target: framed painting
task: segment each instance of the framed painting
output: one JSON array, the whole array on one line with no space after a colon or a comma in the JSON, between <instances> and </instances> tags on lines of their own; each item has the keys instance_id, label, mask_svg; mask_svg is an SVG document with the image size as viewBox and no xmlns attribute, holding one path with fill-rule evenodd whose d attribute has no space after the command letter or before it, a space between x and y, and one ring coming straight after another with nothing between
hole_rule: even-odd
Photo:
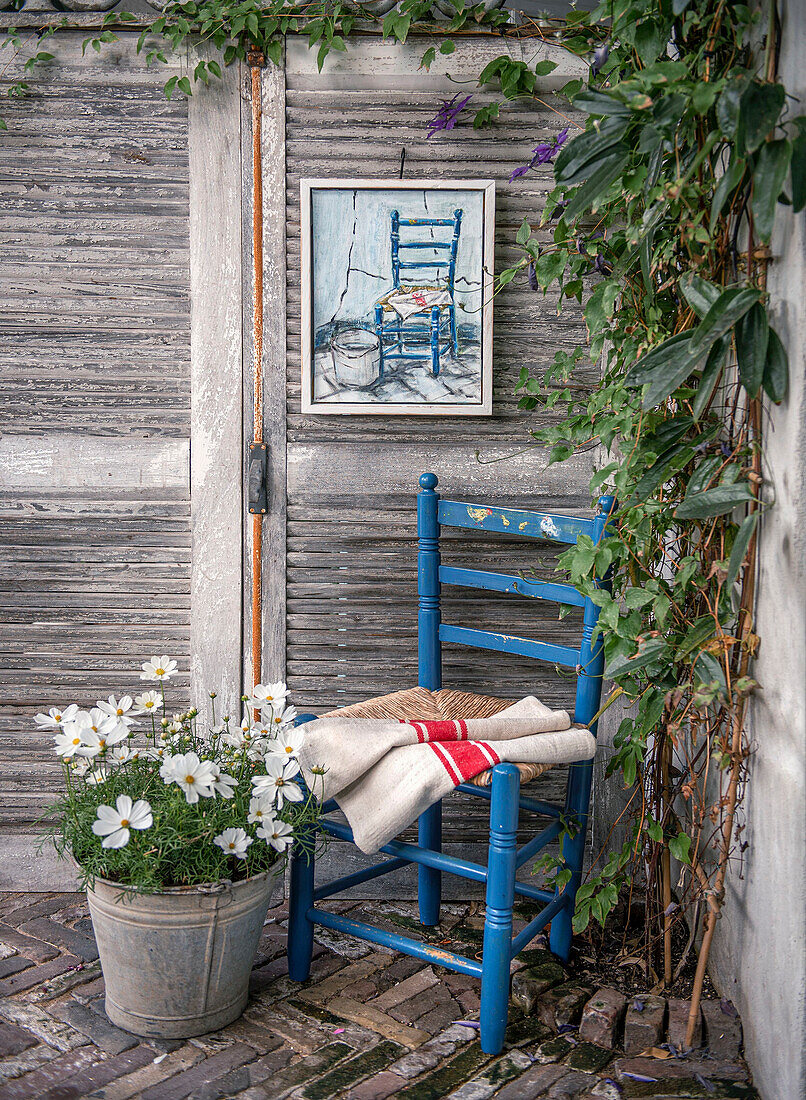
<instances>
[{"instance_id":1,"label":"framed painting","mask_svg":"<svg viewBox=\"0 0 806 1100\"><path fill-rule=\"evenodd\" d=\"M492 329L495 183L487 180L398 181L394 180L309 179L301 181L302 411L327 414L446 415L490 415L492 411Z\"/></svg>"}]
</instances>

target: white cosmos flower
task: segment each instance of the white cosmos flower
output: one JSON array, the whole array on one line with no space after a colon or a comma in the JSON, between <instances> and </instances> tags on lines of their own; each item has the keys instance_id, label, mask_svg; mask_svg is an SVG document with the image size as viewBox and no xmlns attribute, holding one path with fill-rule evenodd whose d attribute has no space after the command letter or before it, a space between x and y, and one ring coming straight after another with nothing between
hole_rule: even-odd
<instances>
[{"instance_id":1,"label":"white cosmos flower","mask_svg":"<svg viewBox=\"0 0 806 1100\"><path fill-rule=\"evenodd\" d=\"M117 799L115 808L102 804L97 809L97 818L92 827L94 834L104 837L102 848L121 848L128 843L131 829L143 830L149 828L153 823L151 807L147 801L142 799L135 802L127 795L120 795Z\"/></svg>"},{"instance_id":2,"label":"white cosmos flower","mask_svg":"<svg viewBox=\"0 0 806 1100\"><path fill-rule=\"evenodd\" d=\"M278 682L265 685L259 684L254 687L251 699L252 705L262 710L270 707L274 710L282 709L290 691L284 682Z\"/></svg>"},{"instance_id":3,"label":"white cosmos flower","mask_svg":"<svg viewBox=\"0 0 806 1100\"><path fill-rule=\"evenodd\" d=\"M220 847L228 855L233 855L241 859L245 859L247 855L247 850L253 839L247 835L244 829L231 827L226 829L220 834L214 838L213 843Z\"/></svg>"},{"instance_id":4,"label":"white cosmos flower","mask_svg":"<svg viewBox=\"0 0 806 1100\"><path fill-rule=\"evenodd\" d=\"M84 745L78 750L80 755L91 757L95 756L110 747L126 740L129 733L129 727L113 718L105 715L95 707L91 712L91 723L80 731Z\"/></svg>"},{"instance_id":5,"label":"white cosmos flower","mask_svg":"<svg viewBox=\"0 0 806 1100\"><path fill-rule=\"evenodd\" d=\"M275 817L266 819L257 830L257 835L279 852L284 852L293 842L293 830L291 825Z\"/></svg>"},{"instance_id":6,"label":"white cosmos flower","mask_svg":"<svg viewBox=\"0 0 806 1100\"><path fill-rule=\"evenodd\" d=\"M266 771L265 775L252 777L255 795L268 795L276 804L280 810L285 802L297 802L303 800L303 793L298 784L293 781L294 776L299 773L299 765L296 760L286 760L279 756L268 755L265 759L264 764Z\"/></svg>"},{"instance_id":7,"label":"white cosmos flower","mask_svg":"<svg viewBox=\"0 0 806 1100\"><path fill-rule=\"evenodd\" d=\"M174 781L184 791L187 802L193 804L199 801L199 797L213 797L214 793L213 784L216 778L216 770L217 766L208 761L201 761L195 752L191 752L184 754L177 754L164 762L159 773L167 785Z\"/></svg>"},{"instance_id":8,"label":"white cosmos flower","mask_svg":"<svg viewBox=\"0 0 806 1100\"><path fill-rule=\"evenodd\" d=\"M34 720L38 728L56 730L64 724L75 720L79 710L77 704L72 704L65 708L52 707L47 714L39 713L34 716Z\"/></svg>"},{"instance_id":9,"label":"white cosmos flower","mask_svg":"<svg viewBox=\"0 0 806 1100\"><path fill-rule=\"evenodd\" d=\"M270 753L294 759L298 757L304 741L304 734L300 729L288 728L277 732L268 747Z\"/></svg>"},{"instance_id":10,"label":"white cosmos flower","mask_svg":"<svg viewBox=\"0 0 806 1100\"><path fill-rule=\"evenodd\" d=\"M143 663L140 675L140 680L169 680L177 671L177 662L166 655L160 656L152 656L151 660Z\"/></svg>"},{"instance_id":11,"label":"white cosmos flower","mask_svg":"<svg viewBox=\"0 0 806 1100\"><path fill-rule=\"evenodd\" d=\"M123 744L117 744L112 748L111 758L114 763L120 765L136 758L138 753L130 749L129 744Z\"/></svg>"},{"instance_id":12,"label":"white cosmos flower","mask_svg":"<svg viewBox=\"0 0 806 1100\"><path fill-rule=\"evenodd\" d=\"M137 724L131 714L135 713L133 710L133 701L131 696L122 696L119 701L111 694L107 701L97 700L97 708L106 714L116 719L120 723L130 726Z\"/></svg>"},{"instance_id":13,"label":"white cosmos flower","mask_svg":"<svg viewBox=\"0 0 806 1100\"><path fill-rule=\"evenodd\" d=\"M215 777L212 784L214 791L226 799L231 799L233 796L234 789L238 784L237 780L229 774L222 772L217 764L212 764L215 771Z\"/></svg>"},{"instance_id":14,"label":"white cosmos flower","mask_svg":"<svg viewBox=\"0 0 806 1100\"><path fill-rule=\"evenodd\" d=\"M73 758L83 746L82 733L81 729L76 722L71 722L67 730L55 735L55 752L65 760Z\"/></svg>"},{"instance_id":15,"label":"white cosmos flower","mask_svg":"<svg viewBox=\"0 0 806 1100\"><path fill-rule=\"evenodd\" d=\"M250 800L249 813L247 821L252 824L256 823L259 825L274 817L274 800L272 796L265 794L254 794Z\"/></svg>"},{"instance_id":16,"label":"white cosmos flower","mask_svg":"<svg viewBox=\"0 0 806 1100\"><path fill-rule=\"evenodd\" d=\"M87 784L93 786L102 784L110 776L106 769L99 767L90 772L86 775L85 780Z\"/></svg>"},{"instance_id":17,"label":"white cosmos flower","mask_svg":"<svg viewBox=\"0 0 806 1100\"><path fill-rule=\"evenodd\" d=\"M79 777L84 776L90 767L90 763L88 759L84 758L74 757L71 762L70 769L72 775Z\"/></svg>"},{"instance_id":18,"label":"white cosmos flower","mask_svg":"<svg viewBox=\"0 0 806 1100\"><path fill-rule=\"evenodd\" d=\"M221 740L222 744L235 749L240 749L251 740L248 730L244 730L243 726L228 730L221 735Z\"/></svg>"},{"instance_id":19,"label":"white cosmos flower","mask_svg":"<svg viewBox=\"0 0 806 1100\"><path fill-rule=\"evenodd\" d=\"M277 727L282 727L292 724L297 715L297 711L295 706L291 705L280 711L273 714L271 721L276 732Z\"/></svg>"},{"instance_id":20,"label":"white cosmos flower","mask_svg":"<svg viewBox=\"0 0 806 1100\"><path fill-rule=\"evenodd\" d=\"M136 714L154 714L162 708L163 704L161 696L157 691L149 691L137 696L134 701L138 708L131 713Z\"/></svg>"}]
</instances>

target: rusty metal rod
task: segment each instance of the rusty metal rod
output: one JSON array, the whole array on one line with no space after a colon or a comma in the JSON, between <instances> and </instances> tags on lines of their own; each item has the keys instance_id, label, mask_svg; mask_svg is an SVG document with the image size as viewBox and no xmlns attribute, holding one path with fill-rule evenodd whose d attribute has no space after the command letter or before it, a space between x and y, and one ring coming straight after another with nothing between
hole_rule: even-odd
<instances>
[{"instance_id":1,"label":"rusty metal rod","mask_svg":"<svg viewBox=\"0 0 806 1100\"><path fill-rule=\"evenodd\" d=\"M249 53L251 73L253 222L252 230L253 280L253 441L259 443L263 438L263 386L262 371L263 349L263 208L261 134L262 125L261 78L262 55ZM262 517L256 513L253 517L252 546L252 686L260 682L262 667Z\"/></svg>"}]
</instances>

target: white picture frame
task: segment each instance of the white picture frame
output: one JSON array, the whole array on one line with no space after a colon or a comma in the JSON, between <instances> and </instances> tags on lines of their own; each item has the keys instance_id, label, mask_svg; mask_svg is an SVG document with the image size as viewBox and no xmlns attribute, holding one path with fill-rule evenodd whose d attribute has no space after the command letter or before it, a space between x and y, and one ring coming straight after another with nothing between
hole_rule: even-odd
<instances>
[{"instance_id":1,"label":"white picture frame","mask_svg":"<svg viewBox=\"0 0 806 1100\"><path fill-rule=\"evenodd\" d=\"M488 416L492 414L493 371L492 366L495 217L495 181L487 180L316 179L301 180L301 412L329 415L419 415Z\"/></svg>"}]
</instances>

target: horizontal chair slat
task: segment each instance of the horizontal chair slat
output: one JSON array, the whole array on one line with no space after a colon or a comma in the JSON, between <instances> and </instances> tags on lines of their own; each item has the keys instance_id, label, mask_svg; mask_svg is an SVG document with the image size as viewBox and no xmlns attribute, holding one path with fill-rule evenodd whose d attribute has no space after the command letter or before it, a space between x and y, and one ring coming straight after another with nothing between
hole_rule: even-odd
<instances>
[{"instance_id":1,"label":"horizontal chair slat","mask_svg":"<svg viewBox=\"0 0 806 1100\"><path fill-rule=\"evenodd\" d=\"M586 534L592 537L594 533L594 521L590 519L513 509L507 509L454 501L440 500L438 507L438 521L442 525L546 539L551 541L575 544L580 534Z\"/></svg>"},{"instance_id":2,"label":"horizontal chair slat","mask_svg":"<svg viewBox=\"0 0 806 1100\"><path fill-rule=\"evenodd\" d=\"M457 567L443 566L439 570L439 579L442 583L491 591L516 594L580 607L584 607L584 598L573 586L562 584L530 580L512 575Z\"/></svg>"},{"instance_id":3,"label":"horizontal chair slat","mask_svg":"<svg viewBox=\"0 0 806 1100\"><path fill-rule=\"evenodd\" d=\"M445 642L452 642L473 647L533 658L574 668L580 663L580 651L564 646L523 638L446 624L439 626L439 640Z\"/></svg>"},{"instance_id":4,"label":"horizontal chair slat","mask_svg":"<svg viewBox=\"0 0 806 1100\"><path fill-rule=\"evenodd\" d=\"M451 242L423 241L412 241L410 242L401 240L398 244L398 248L431 249L449 249L452 247Z\"/></svg>"}]
</instances>

